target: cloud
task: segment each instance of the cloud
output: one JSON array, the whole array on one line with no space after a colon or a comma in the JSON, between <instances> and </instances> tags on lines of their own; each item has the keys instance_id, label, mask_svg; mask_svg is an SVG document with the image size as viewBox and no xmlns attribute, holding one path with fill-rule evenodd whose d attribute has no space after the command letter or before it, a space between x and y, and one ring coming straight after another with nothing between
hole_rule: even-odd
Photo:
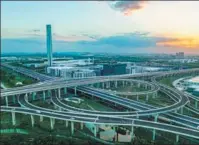
<instances>
[{"instance_id":1,"label":"cloud","mask_svg":"<svg viewBox=\"0 0 199 145\"><path fill-rule=\"evenodd\" d=\"M110 2L109 4L111 7L112 8L115 10L117 10L123 13L125 14L123 15L128 15L126 16L130 15L135 11L139 10L143 8L146 2L147 1L119 1L115 2Z\"/></svg>"},{"instance_id":2,"label":"cloud","mask_svg":"<svg viewBox=\"0 0 199 145\"><path fill-rule=\"evenodd\" d=\"M87 35L75 35L65 36L54 33L53 34L53 39L55 40L68 42L83 41L95 41L95 38L91 36Z\"/></svg>"},{"instance_id":3,"label":"cloud","mask_svg":"<svg viewBox=\"0 0 199 145\"><path fill-rule=\"evenodd\" d=\"M187 53L199 53L198 48L192 49L191 50L186 48L186 44L185 46L172 44L171 42L181 42L182 40L178 38L175 38L151 36L149 33L136 32L134 33L129 33L117 35L112 36L100 37L97 39L87 40L89 39L83 40L81 39L77 41L67 41L69 40L68 36L63 38L55 39L53 41L53 51L56 52L92 52L123 53L135 53L166 52L171 52L184 50ZM24 39L20 38L21 39L2 39L2 52L46 52L46 44L45 39L33 38L28 38ZM172 49L170 48L173 47Z\"/></svg>"},{"instance_id":4,"label":"cloud","mask_svg":"<svg viewBox=\"0 0 199 145\"><path fill-rule=\"evenodd\" d=\"M195 38L168 38L166 39L165 37L165 39L156 43L158 47L159 46L169 47L178 48L185 48L194 49L198 49L199 51L199 39Z\"/></svg>"}]
</instances>

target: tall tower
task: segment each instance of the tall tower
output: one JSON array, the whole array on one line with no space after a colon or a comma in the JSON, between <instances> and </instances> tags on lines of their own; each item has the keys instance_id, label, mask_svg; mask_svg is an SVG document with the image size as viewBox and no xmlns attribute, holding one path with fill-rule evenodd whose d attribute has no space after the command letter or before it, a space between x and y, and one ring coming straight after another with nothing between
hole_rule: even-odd
<instances>
[{"instance_id":1,"label":"tall tower","mask_svg":"<svg viewBox=\"0 0 199 145\"><path fill-rule=\"evenodd\" d=\"M47 43L47 52L48 62L48 66L52 66L52 40L51 29L51 25L47 24L49 25L46 25L46 32L47 36L46 34L47 41L46 45Z\"/></svg>"}]
</instances>

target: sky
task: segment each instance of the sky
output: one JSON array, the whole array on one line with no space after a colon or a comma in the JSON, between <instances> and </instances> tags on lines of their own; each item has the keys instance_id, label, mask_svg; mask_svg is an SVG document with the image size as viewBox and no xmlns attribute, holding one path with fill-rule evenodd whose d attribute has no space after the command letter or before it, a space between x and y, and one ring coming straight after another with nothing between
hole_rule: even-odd
<instances>
[{"instance_id":1,"label":"sky","mask_svg":"<svg viewBox=\"0 0 199 145\"><path fill-rule=\"evenodd\" d=\"M51 24L53 36L53 52L103 52L126 53L174 53L182 51L186 54L199 54L199 1L55 1L1 1L1 49L2 53L21 52L46 52L46 24Z\"/></svg>"}]
</instances>

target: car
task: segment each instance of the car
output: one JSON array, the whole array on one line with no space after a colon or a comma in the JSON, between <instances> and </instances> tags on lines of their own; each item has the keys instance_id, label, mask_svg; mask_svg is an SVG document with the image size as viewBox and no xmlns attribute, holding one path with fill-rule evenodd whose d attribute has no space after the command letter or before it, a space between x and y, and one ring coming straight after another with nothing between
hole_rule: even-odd
<instances>
[{"instance_id":1,"label":"car","mask_svg":"<svg viewBox=\"0 0 199 145\"><path fill-rule=\"evenodd\" d=\"M41 113L41 111L37 110L36 111L37 113Z\"/></svg>"}]
</instances>

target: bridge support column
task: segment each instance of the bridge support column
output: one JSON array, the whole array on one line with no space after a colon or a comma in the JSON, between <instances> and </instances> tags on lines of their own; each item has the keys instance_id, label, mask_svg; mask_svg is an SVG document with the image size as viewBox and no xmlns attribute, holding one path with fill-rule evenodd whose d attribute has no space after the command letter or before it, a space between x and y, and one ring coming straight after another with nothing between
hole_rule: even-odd
<instances>
[{"instance_id":1,"label":"bridge support column","mask_svg":"<svg viewBox=\"0 0 199 145\"><path fill-rule=\"evenodd\" d=\"M179 136L180 135L176 134L176 143L179 142Z\"/></svg>"},{"instance_id":2,"label":"bridge support column","mask_svg":"<svg viewBox=\"0 0 199 145\"><path fill-rule=\"evenodd\" d=\"M36 98L36 93L34 91L32 94L32 100L34 101Z\"/></svg>"},{"instance_id":3,"label":"bridge support column","mask_svg":"<svg viewBox=\"0 0 199 145\"><path fill-rule=\"evenodd\" d=\"M99 126L95 125L94 130L94 135L96 138L97 134L97 127Z\"/></svg>"},{"instance_id":4,"label":"bridge support column","mask_svg":"<svg viewBox=\"0 0 199 145\"><path fill-rule=\"evenodd\" d=\"M102 89L104 89L104 82L102 82Z\"/></svg>"},{"instance_id":5,"label":"bridge support column","mask_svg":"<svg viewBox=\"0 0 199 145\"><path fill-rule=\"evenodd\" d=\"M75 96L77 95L77 91L75 86L74 90Z\"/></svg>"},{"instance_id":6,"label":"bridge support column","mask_svg":"<svg viewBox=\"0 0 199 145\"><path fill-rule=\"evenodd\" d=\"M12 97L14 105L16 103L15 96L14 95Z\"/></svg>"},{"instance_id":7,"label":"bridge support column","mask_svg":"<svg viewBox=\"0 0 199 145\"><path fill-rule=\"evenodd\" d=\"M155 98L155 93L153 93L153 98Z\"/></svg>"},{"instance_id":8,"label":"bridge support column","mask_svg":"<svg viewBox=\"0 0 199 145\"><path fill-rule=\"evenodd\" d=\"M156 130L154 128L153 131L153 135L152 140L155 141L156 134Z\"/></svg>"},{"instance_id":9,"label":"bridge support column","mask_svg":"<svg viewBox=\"0 0 199 145\"><path fill-rule=\"evenodd\" d=\"M155 115L154 121L157 122L158 117L158 113L157 115Z\"/></svg>"},{"instance_id":10,"label":"bridge support column","mask_svg":"<svg viewBox=\"0 0 199 145\"><path fill-rule=\"evenodd\" d=\"M61 98L60 89L59 87L58 90L58 98Z\"/></svg>"},{"instance_id":11,"label":"bridge support column","mask_svg":"<svg viewBox=\"0 0 199 145\"><path fill-rule=\"evenodd\" d=\"M198 102L199 101L195 100L195 107L197 110L198 106Z\"/></svg>"},{"instance_id":12,"label":"bridge support column","mask_svg":"<svg viewBox=\"0 0 199 145\"><path fill-rule=\"evenodd\" d=\"M68 127L68 121L66 121L66 127Z\"/></svg>"},{"instance_id":13,"label":"bridge support column","mask_svg":"<svg viewBox=\"0 0 199 145\"><path fill-rule=\"evenodd\" d=\"M43 122L43 116L40 116L40 122Z\"/></svg>"},{"instance_id":14,"label":"bridge support column","mask_svg":"<svg viewBox=\"0 0 199 145\"><path fill-rule=\"evenodd\" d=\"M123 87L125 86L125 81L122 81Z\"/></svg>"},{"instance_id":15,"label":"bridge support column","mask_svg":"<svg viewBox=\"0 0 199 145\"><path fill-rule=\"evenodd\" d=\"M137 87L140 88L140 83L138 83Z\"/></svg>"},{"instance_id":16,"label":"bridge support column","mask_svg":"<svg viewBox=\"0 0 199 145\"><path fill-rule=\"evenodd\" d=\"M131 141L135 140L134 139L134 126L132 124L131 129Z\"/></svg>"},{"instance_id":17,"label":"bridge support column","mask_svg":"<svg viewBox=\"0 0 199 145\"><path fill-rule=\"evenodd\" d=\"M26 92L25 96L25 100L28 101L28 94Z\"/></svg>"},{"instance_id":18,"label":"bridge support column","mask_svg":"<svg viewBox=\"0 0 199 145\"><path fill-rule=\"evenodd\" d=\"M64 94L67 94L67 88L64 88Z\"/></svg>"},{"instance_id":19,"label":"bridge support column","mask_svg":"<svg viewBox=\"0 0 199 145\"><path fill-rule=\"evenodd\" d=\"M12 112L12 125L16 126L14 125L16 125L16 121L15 112Z\"/></svg>"},{"instance_id":20,"label":"bridge support column","mask_svg":"<svg viewBox=\"0 0 199 145\"><path fill-rule=\"evenodd\" d=\"M146 101L148 101L149 96L147 92L146 97Z\"/></svg>"},{"instance_id":21,"label":"bridge support column","mask_svg":"<svg viewBox=\"0 0 199 145\"><path fill-rule=\"evenodd\" d=\"M181 110L181 114L183 114L183 108L182 106L180 112Z\"/></svg>"},{"instance_id":22,"label":"bridge support column","mask_svg":"<svg viewBox=\"0 0 199 145\"><path fill-rule=\"evenodd\" d=\"M51 94L51 90L48 90L48 96L49 98Z\"/></svg>"},{"instance_id":23,"label":"bridge support column","mask_svg":"<svg viewBox=\"0 0 199 145\"><path fill-rule=\"evenodd\" d=\"M45 91L43 91L43 100L44 102L46 97L45 96Z\"/></svg>"},{"instance_id":24,"label":"bridge support column","mask_svg":"<svg viewBox=\"0 0 199 145\"><path fill-rule=\"evenodd\" d=\"M71 133L73 136L74 132L74 122L71 121Z\"/></svg>"},{"instance_id":25,"label":"bridge support column","mask_svg":"<svg viewBox=\"0 0 199 145\"><path fill-rule=\"evenodd\" d=\"M8 96L5 96L6 106L8 106Z\"/></svg>"},{"instance_id":26,"label":"bridge support column","mask_svg":"<svg viewBox=\"0 0 199 145\"><path fill-rule=\"evenodd\" d=\"M35 116L31 115L31 122L33 128L34 126L34 117Z\"/></svg>"},{"instance_id":27,"label":"bridge support column","mask_svg":"<svg viewBox=\"0 0 199 145\"><path fill-rule=\"evenodd\" d=\"M138 93L136 97L137 101L139 100L139 97Z\"/></svg>"},{"instance_id":28,"label":"bridge support column","mask_svg":"<svg viewBox=\"0 0 199 145\"><path fill-rule=\"evenodd\" d=\"M106 88L109 88L109 82L106 82Z\"/></svg>"},{"instance_id":29,"label":"bridge support column","mask_svg":"<svg viewBox=\"0 0 199 145\"><path fill-rule=\"evenodd\" d=\"M83 122L81 122L80 125L81 130L83 130L83 126L84 126Z\"/></svg>"},{"instance_id":30,"label":"bridge support column","mask_svg":"<svg viewBox=\"0 0 199 145\"><path fill-rule=\"evenodd\" d=\"M149 86L145 85L145 89L149 88L147 87Z\"/></svg>"},{"instance_id":31,"label":"bridge support column","mask_svg":"<svg viewBox=\"0 0 199 145\"><path fill-rule=\"evenodd\" d=\"M115 81L115 88L117 88L117 81Z\"/></svg>"},{"instance_id":32,"label":"bridge support column","mask_svg":"<svg viewBox=\"0 0 199 145\"><path fill-rule=\"evenodd\" d=\"M51 130L55 129L54 128L55 120L54 118L50 118L50 122Z\"/></svg>"}]
</instances>

